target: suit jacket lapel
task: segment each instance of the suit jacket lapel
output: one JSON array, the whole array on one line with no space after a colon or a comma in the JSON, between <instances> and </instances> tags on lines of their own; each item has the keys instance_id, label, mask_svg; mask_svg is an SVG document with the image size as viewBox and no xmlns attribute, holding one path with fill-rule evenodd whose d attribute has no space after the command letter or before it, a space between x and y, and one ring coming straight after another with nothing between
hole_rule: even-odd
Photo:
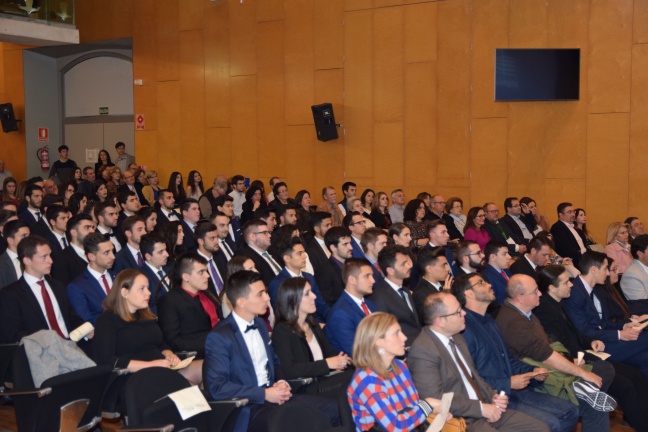
<instances>
[{"instance_id":1,"label":"suit jacket lapel","mask_svg":"<svg viewBox=\"0 0 648 432\"><path fill-rule=\"evenodd\" d=\"M49 325L37 299L32 290L22 276L20 280L22 287L21 293L28 304L34 309L34 313L38 316L41 321L43 328L49 328Z\"/></svg>"}]
</instances>

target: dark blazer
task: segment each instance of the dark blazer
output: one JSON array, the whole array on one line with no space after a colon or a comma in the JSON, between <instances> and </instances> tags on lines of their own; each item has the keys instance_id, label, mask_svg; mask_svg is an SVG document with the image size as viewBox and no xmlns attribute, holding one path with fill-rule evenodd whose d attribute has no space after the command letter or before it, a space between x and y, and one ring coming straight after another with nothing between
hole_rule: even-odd
<instances>
[{"instance_id":1,"label":"dark blazer","mask_svg":"<svg viewBox=\"0 0 648 432\"><path fill-rule=\"evenodd\" d=\"M244 243L235 253L235 256L244 256L250 258L255 264L255 268L259 271L262 276L264 284L268 287L276 275L273 269L267 261L259 254L248 245Z\"/></svg>"},{"instance_id":2,"label":"dark blazer","mask_svg":"<svg viewBox=\"0 0 648 432\"><path fill-rule=\"evenodd\" d=\"M241 243L242 239L242 233L241 224L239 218L235 217L230 218L230 224L232 228L234 234L234 238L230 234L228 237L229 241L228 242L233 251L237 249L236 245Z\"/></svg>"},{"instance_id":3,"label":"dark blazer","mask_svg":"<svg viewBox=\"0 0 648 432\"><path fill-rule=\"evenodd\" d=\"M329 305L333 305L339 298L345 287L342 278L342 270L334 260L333 256L331 256L322 270L315 275L319 289L322 294L324 299Z\"/></svg>"},{"instance_id":4,"label":"dark blazer","mask_svg":"<svg viewBox=\"0 0 648 432\"><path fill-rule=\"evenodd\" d=\"M294 332L286 323L280 322L275 325L272 335L272 340L274 348L286 373L286 379L292 379L303 377L319 377L328 374L330 371L325 358L333 357L338 354L329 342L320 326L311 326L314 336L322 349L323 359L318 361L313 360L312 354L305 337L303 337Z\"/></svg>"},{"instance_id":5,"label":"dark blazer","mask_svg":"<svg viewBox=\"0 0 648 432\"><path fill-rule=\"evenodd\" d=\"M510 232L512 237L516 244L520 244L527 245L529 241L525 239L522 230L513 217L508 214L506 214L499 220L501 224L507 227L508 231L506 232ZM522 223L525 222L521 219Z\"/></svg>"},{"instance_id":6,"label":"dark blazer","mask_svg":"<svg viewBox=\"0 0 648 432\"><path fill-rule=\"evenodd\" d=\"M157 206L156 205L157 223L157 228L160 229L170 222L169 218L168 218L162 210ZM177 219L173 220L176 221L181 221L182 219L180 215L174 210L171 212L177 215Z\"/></svg>"},{"instance_id":7,"label":"dark blazer","mask_svg":"<svg viewBox=\"0 0 648 432\"><path fill-rule=\"evenodd\" d=\"M250 411L253 405L263 404L265 400L265 389L258 386L258 382L250 353L232 313L219 323L208 335L205 344L205 360L203 365L205 389L212 400L219 400L235 398L248 398L250 403L242 408L236 422L237 430L246 430L249 422ZM268 360L267 368L270 385L283 377L283 373L278 356L274 352L266 326L262 319L257 317L254 322L257 326L264 343Z\"/></svg>"},{"instance_id":8,"label":"dark blazer","mask_svg":"<svg viewBox=\"0 0 648 432\"><path fill-rule=\"evenodd\" d=\"M196 252L198 247L196 237L193 231L185 221L181 219L181 224L184 234L183 242L181 246L184 252Z\"/></svg>"},{"instance_id":9,"label":"dark blazer","mask_svg":"<svg viewBox=\"0 0 648 432\"><path fill-rule=\"evenodd\" d=\"M454 264L455 260L454 253L448 247L438 246L431 246L429 242L418 251L425 249L436 249L442 247L449 266L450 266L451 274L455 275L454 274L456 266ZM414 289L418 284L421 277L415 260L414 264L411 270L409 285L410 289Z\"/></svg>"},{"instance_id":10,"label":"dark blazer","mask_svg":"<svg viewBox=\"0 0 648 432\"><path fill-rule=\"evenodd\" d=\"M323 323L326 323L330 311L330 307L323 297L320 291L314 276L306 272L302 272L302 276L307 279L311 287L311 291L316 295L315 303L317 308L316 313L318 320ZM268 292L271 299L273 310L277 311L277 299L279 287L283 281L291 277L286 268L284 267L280 273L272 280L268 286Z\"/></svg>"},{"instance_id":11,"label":"dark blazer","mask_svg":"<svg viewBox=\"0 0 648 432\"><path fill-rule=\"evenodd\" d=\"M132 254L128 246L124 246L115 256L115 261L113 267L113 271L117 274L125 269L135 269L142 270L139 266L137 261Z\"/></svg>"},{"instance_id":12,"label":"dark blazer","mask_svg":"<svg viewBox=\"0 0 648 432\"><path fill-rule=\"evenodd\" d=\"M150 204L146 199L143 194L142 192L143 186L141 183L137 182L134 184L134 188L140 203L143 206L149 206ZM123 184L118 187L117 191L118 193L124 191L130 191L130 189L127 185Z\"/></svg>"},{"instance_id":13,"label":"dark blazer","mask_svg":"<svg viewBox=\"0 0 648 432\"><path fill-rule=\"evenodd\" d=\"M210 317L202 306L198 298L193 298L181 288L174 288L158 300L158 321L167 344L175 351L197 351L199 358L203 358L205 354L205 344L207 336L212 329ZM219 303L214 296L207 294L218 310Z\"/></svg>"},{"instance_id":14,"label":"dark blazer","mask_svg":"<svg viewBox=\"0 0 648 432\"><path fill-rule=\"evenodd\" d=\"M581 255L580 248L576 239L564 222L559 220L552 225L550 230L553 238L556 253L561 256L571 258L575 266L578 267ZM584 239L582 244L585 244Z\"/></svg>"},{"instance_id":15,"label":"dark blazer","mask_svg":"<svg viewBox=\"0 0 648 432\"><path fill-rule=\"evenodd\" d=\"M103 311L102 304L107 295L105 289L93 275L88 271L87 266L85 271L71 282L67 285L67 294L70 302L79 316L85 321L90 322L94 326L98 317ZM111 274L113 282L115 276Z\"/></svg>"},{"instance_id":16,"label":"dark blazer","mask_svg":"<svg viewBox=\"0 0 648 432\"><path fill-rule=\"evenodd\" d=\"M538 274L529 262L524 256L521 256L511 265L510 270L512 274L523 274L532 277L537 283Z\"/></svg>"},{"instance_id":17,"label":"dark blazer","mask_svg":"<svg viewBox=\"0 0 648 432\"><path fill-rule=\"evenodd\" d=\"M485 268L480 272L486 278L492 286L496 296L496 301L501 305L503 304L506 297L506 287L508 282L494 267L489 264L487 264ZM512 276L510 271L507 269L503 271L509 278Z\"/></svg>"},{"instance_id":18,"label":"dark blazer","mask_svg":"<svg viewBox=\"0 0 648 432\"><path fill-rule=\"evenodd\" d=\"M168 287L170 282L167 282L167 286L164 285L159 278L148 265L144 264L139 270L147 277L149 284L149 290L151 294L149 301L149 307L156 315L158 311L157 306L158 300L168 293L169 291ZM163 269L162 270L168 277L168 273Z\"/></svg>"},{"instance_id":19,"label":"dark blazer","mask_svg":"<svg viewBox=\"0 0 648 432\"><path fill-rule=\"evenodd\" d=\"M364 312L354 301L349 294L344 291L332 308L330 313L328 322L325 328L326 334L331 344L337 352L341 351L350 356L352 355L352 347L356 329L360 322L365 316ZM371 313L376 312L379 310L376 304L372 300L365 298L365 303Z\"/></svg>"},{"instance_id":20,"label":"dark blazer","mask_svg":"<svg viewBox=\"0 0 648 432\"><path fill-rule=\"evenodd\" d=\"M51 233L51 230L44 217L43 217L34 224L29 227L30 229L30 234L33 235L38 235L42 237L46 238L49 233Z\"/></svg>"},{"instance_id":21,"label":"dark blazer","mask_svg":"<svg viewBox=\"0 0 648 432\"><path fill-rule=\"evenodd\" d=\"M5 252L0 255L0 290L6 286L18 280L18 276L16 272L15 268L8 254Z\"/></svg>"},{"instance_id":22,"label":"dark blazer","mask_svg":"<svg viewBox=\"0 0 648 432\"><path fill-rule=\"evenodd\" d=\"M48 242L50 246L52 255L58 254L58 253L62 252L63 248L59 240L58 239L51 230L46 234L45 238ZM69 240L68 243L69 245Z\"/></svg>"},{"instance_id":23,"label":"dark blazer","mask_svg":"<svg viewBox=\"0 0 648 432\"><path fill-rule=\"evenodd\" d=\"M18 214L18 219L22 221L28 225L30 227L37 223L37 219L33 216L31 212L26 209L22 212Z\"/></svg>"},{"instance_id":24,"label":"dark blazer","mask_svg":"<svg viewBox=\"0 0 648 432\"><path fill-rule=\"evenodd\" d=\"M445 223L447 230L451 240L459 239L459 240L463 241L463 236L456 226L453 217L446 213L443 213L442 218Z\"/></svg>"},{"instance_id":25,"label":"dark blazer","mask_svg":"<svg viewBox=\"0 0 648 432\"><path fill-rule=\"evenodd\" d=\"M506 240L508 237L512 237L512 234L510 230L506 225L499 223L499 225L503 228L505 235L498 229L497 224L487 219L486 219L483 227L489 235L490 239L506 243L510 254L513 256L518 254L515 250L515 245L508 244Z\"/></svg>"},{"instance_id":26,"label":"dark blazer","mask_svg":"<svg viewBox=\"0 0 648 432\"><path fill-rule=\"evenodd\" d=\"M410 346L421 330L421 326L418 315L415 308L415 304L409 289L405 287L405 292L413 309L411 309L405 301L389 284L385 279L378 284L374 285L372 295L368 298L375 303L379 311L390 313L396 317L400 325L403 332L407 337L406 345Z\"/></svg>"},{"instance_id":27,"label":"dark blazer","mask_svg":"<svg viewBox=\"0 0 648 432\"><path fill-rule=\"evenodd\" d=\"M328 257L324 251L315 238L313 238L305 244L305 249L308 255L314 270L314 275L318 275L325 268L328 261Z\"/></svg>"},{"instance_id":28,"label":"dark blazer","mask_svg":"<svg viewBox=\"0 0 648 432\"><path fill-rule=\"evenodd\" d=\"M361 258L366 259L366 257L361 247L358 243L354 238L351 239L352 249L352 257L355 258Z\"/></svg>"},{"instance_id":29,"label":"dark blazer","mask_svg":"<svg viewBox=\"0 0 648 432\"><path fill-rule=\"evenodd\" d=\"M3 342L10 343L18 342L24 337L41 330L48 330L49 326L36 297L22 276L18 281L6 287L0 291L0 328L0 338ZM69 332L83 324L83 320L77 315L70 303L66 294L65 286L49 277L47 281L56 298L64 321Z\"/></svg>"},{"instance_id":30,"label":"dark blazer","mask_svg":"<svg viewBox=\"0 0 648 432\"><path fill-rule=\"evenodd\" d=\"M123 211L122 210L119 214L117 222L117 226L113 229L115 236L122 246L122 248L124 248L127 242L127 240L124 233L122 229L123 222L128 216L125 215Z\"/></svg>"},{"instance_id":31,"label":"dark blazer","mask_svg":"<svg viewBox=\"0 0 648 432\"><path fill-rule=\"evenodd\" d=\"M420 278L419 282L413 292L413 297L415 308L417 312L420 323L424 323L424 303L426 299L429 295L440 292L437 288L424 278Z\"/></svg>"},{"instance_id":32,"label":"dark blazer","mask_svg":"<svg viewBox=\"0 0 648 432\"><path fill-rule=\"evenodd\" d=\"M60 282L65 286L82 274L87 267L88 263L78 255L71 245L70 245L59 253L53 256L53 262L50 274L52 278Z\"/></svg>"}]
</instances>

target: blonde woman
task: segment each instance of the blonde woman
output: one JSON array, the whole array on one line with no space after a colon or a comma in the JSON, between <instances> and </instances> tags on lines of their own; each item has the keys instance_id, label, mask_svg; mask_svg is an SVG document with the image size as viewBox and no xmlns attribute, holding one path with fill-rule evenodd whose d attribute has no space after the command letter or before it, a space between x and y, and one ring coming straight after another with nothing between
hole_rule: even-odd
<instances>
[{"instance_id":1,"label":"blonde woman","mask_svg":"<svg viewBox=\"0 0 648 432\"><path fill-rule=\"evenodd\" d=\"M632 262L633 258L630 251L629 234L629 226L620 222L614 222L607 228L605 254L616 262L619 275L621 275Z\"/></svg>"}]
</instances>

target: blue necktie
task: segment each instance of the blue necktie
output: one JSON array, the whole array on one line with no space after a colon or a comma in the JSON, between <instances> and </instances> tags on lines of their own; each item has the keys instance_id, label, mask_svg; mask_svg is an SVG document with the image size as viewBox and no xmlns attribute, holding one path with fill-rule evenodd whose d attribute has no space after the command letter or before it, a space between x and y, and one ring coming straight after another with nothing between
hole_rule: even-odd
<instances>
[{"instance_id":1,"label":"blue necktie","mask_svg":"<svg viewBox=\"0 0 648 432\"><path fill-rule=\"evenodd\" d=\"M220 295L220 293L223 289L223 283L218 272L215 267L213 259L209 259L209 264L216 286L218 287L217 291Z\"/></svg>"}]
</instances>

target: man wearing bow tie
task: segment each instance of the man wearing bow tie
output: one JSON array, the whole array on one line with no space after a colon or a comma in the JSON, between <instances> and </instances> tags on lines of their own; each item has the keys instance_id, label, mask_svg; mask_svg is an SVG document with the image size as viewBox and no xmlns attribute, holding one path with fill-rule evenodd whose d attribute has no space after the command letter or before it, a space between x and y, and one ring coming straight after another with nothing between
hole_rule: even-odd
<instances>
[{"instance_id":1,"label":"man wearing bow tie","mask_svg":"<svg viewBox=\"0 0 648 432\"><path fill-rule=\"evenodd\" d=\"M110 237L110 240L114 247L114 252L115 254L120 251L122 247L113 230L117 227L117 223L119 214L117 207L112 200L108 200L99 204L94 208L95 216L97 223L97 231Z\"/></svg>"},{"instance_id":2,"label":"man wearing bow tie","mask_svg":"<svg viewBox=\"0 0 648 432\"><path fill-rule=\"evenodd\" d=\"M235 310L226 318L219 322L207 337L205 365L205 387L212 399L248 398L250 403L239 411L235 431L267 431L267 422L271 414L278 405L300 401L319 408L331 421L333 425L339 424L339 414L335 400L309 395L293 395L287 381L280 380L283 374L279 360L272 347L267 329L262 319L258 317L267 311L269 297L260 274L252 271L241 271L229 276L226 293Z\"/></svg>"}]
</instances>

